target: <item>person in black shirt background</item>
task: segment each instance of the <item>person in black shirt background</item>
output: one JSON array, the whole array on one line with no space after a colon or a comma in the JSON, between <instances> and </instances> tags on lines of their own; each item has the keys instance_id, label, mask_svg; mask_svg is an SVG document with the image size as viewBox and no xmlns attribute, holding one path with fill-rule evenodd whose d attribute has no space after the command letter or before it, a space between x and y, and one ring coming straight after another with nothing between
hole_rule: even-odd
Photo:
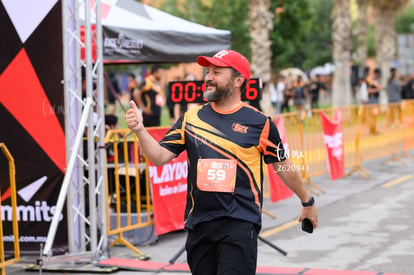
<instances>
[{"instance_id":1,"label":"person in black shirt background","mask_svg":"<svg viewBox=\"0 0 414 275\"><path fill-rule=\"evenodd\" d=\"M326 91L326 87L324 81L323 83L322 76L318 74L317 74L310 84L309 91L310 89L311 101L311 107L312 109L316 109L319 108L319 98L320 94Z\"/></svg>"}]
</instances>

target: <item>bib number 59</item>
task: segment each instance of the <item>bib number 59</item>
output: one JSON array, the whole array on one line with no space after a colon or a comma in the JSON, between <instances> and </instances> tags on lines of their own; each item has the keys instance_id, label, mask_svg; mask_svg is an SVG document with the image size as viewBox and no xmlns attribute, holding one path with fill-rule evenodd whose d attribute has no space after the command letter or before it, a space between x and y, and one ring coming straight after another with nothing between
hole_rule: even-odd
<instances>
[{"instance_id":1,"label":"bib number 59","mask_svg":"<svg viewBox=\"0 0 414 275\"><path fill-rule=\"evenodd\" d=\"M208 169L207 174L207 179L211 181L221 181L225 180L226 176L226 171L222 170L212 169Z\"/></svg>"}]
</instances>

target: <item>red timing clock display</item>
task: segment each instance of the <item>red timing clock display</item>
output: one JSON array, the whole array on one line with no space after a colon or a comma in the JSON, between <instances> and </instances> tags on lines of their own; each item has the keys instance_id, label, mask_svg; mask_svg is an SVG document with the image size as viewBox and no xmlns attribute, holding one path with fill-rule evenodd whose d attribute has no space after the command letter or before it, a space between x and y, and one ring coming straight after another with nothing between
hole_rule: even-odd
<instances>
[{"instance_id":1,"label":"red timing clock display","mask_svg":"<svg viewBox=\"0 0 414 275\"><path fill-rule=\"evenodd\" d=\"M171 97L171 101L174 103L186 102L189 103L201 103L206 102L203 97L203 93L205 89L205 85L204 81L176 81L168 83L168 91ZM256 78L252 78L247 83L245 92L241 94L241 99L245 101L259 101L261 98L263 85L261 79Z\"/></svg>"}]
</instances>

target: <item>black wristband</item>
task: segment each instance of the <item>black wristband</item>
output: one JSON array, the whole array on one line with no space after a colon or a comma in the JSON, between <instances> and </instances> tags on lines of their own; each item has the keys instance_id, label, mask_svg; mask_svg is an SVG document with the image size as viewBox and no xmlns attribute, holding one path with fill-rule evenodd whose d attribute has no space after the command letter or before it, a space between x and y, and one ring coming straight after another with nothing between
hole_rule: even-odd
<instances>
[{"instance_id":1,"label":"black wristband","mask_svg":"<svg viewBox=\"0 0 414 275\"><path fill-rule=\"evenodd\" d=\"M304 207L308 207L314 205L315 201L313 196L310 196L309 200L307 201L309 202L302 202L302 206Z\"/></svg>"}]
</instances>

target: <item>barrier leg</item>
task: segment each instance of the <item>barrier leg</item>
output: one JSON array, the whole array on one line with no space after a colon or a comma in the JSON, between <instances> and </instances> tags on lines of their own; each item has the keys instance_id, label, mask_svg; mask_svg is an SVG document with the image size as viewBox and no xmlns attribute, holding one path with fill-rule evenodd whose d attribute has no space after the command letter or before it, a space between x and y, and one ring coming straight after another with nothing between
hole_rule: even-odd
<instances>
[{"instance_id":1,"label":"barrier leg","mask_svg":"<svg viewBox=\"0 0 414 275\"><path fill-rule=\"evenodd\" d=\"M277 217L268 211L264 209L262 209L262 213L266 214L268 216L273 219L277 219L275 218Z\"/></svg>"},{"instance_id":2,"label":"barrier leg","mask_svg":"<svg viewBox=\"0 0 414 275\"><path fill-rule=\"evenodd\" d=\"M354 165L352 169L344 175L347 177L354 173L354 172L358 172L363 178L368 178L370 174L370 172L360 164L359 163L355 165Z\"/></svg>"},{"instance_id":3,"label":"barrier leg","mask_svg":"<svg viewBox=\"0 0 414 275\"><path fill-rule=\"evenodd\" d=\"M124 245L140 256L144 254L143 253L133 245L124 238L122 233L119 233L118 238L113 241L110 245L111 248L117 244L122 244Z\"/></svg>"},{"instance_id":4,"label":"barrier leg","mask_svg":"<svg viewBox=\"0 0 414 275\"><path fill-rule=\"evenodd\" d=\"M395 153L393 153L390 159L384 161L383 164L384 165L392 161L397 162L399 162L403 164L405 163L401 160L401 157L397 157L397 154Z\"/></svg>"}]
</instances>

